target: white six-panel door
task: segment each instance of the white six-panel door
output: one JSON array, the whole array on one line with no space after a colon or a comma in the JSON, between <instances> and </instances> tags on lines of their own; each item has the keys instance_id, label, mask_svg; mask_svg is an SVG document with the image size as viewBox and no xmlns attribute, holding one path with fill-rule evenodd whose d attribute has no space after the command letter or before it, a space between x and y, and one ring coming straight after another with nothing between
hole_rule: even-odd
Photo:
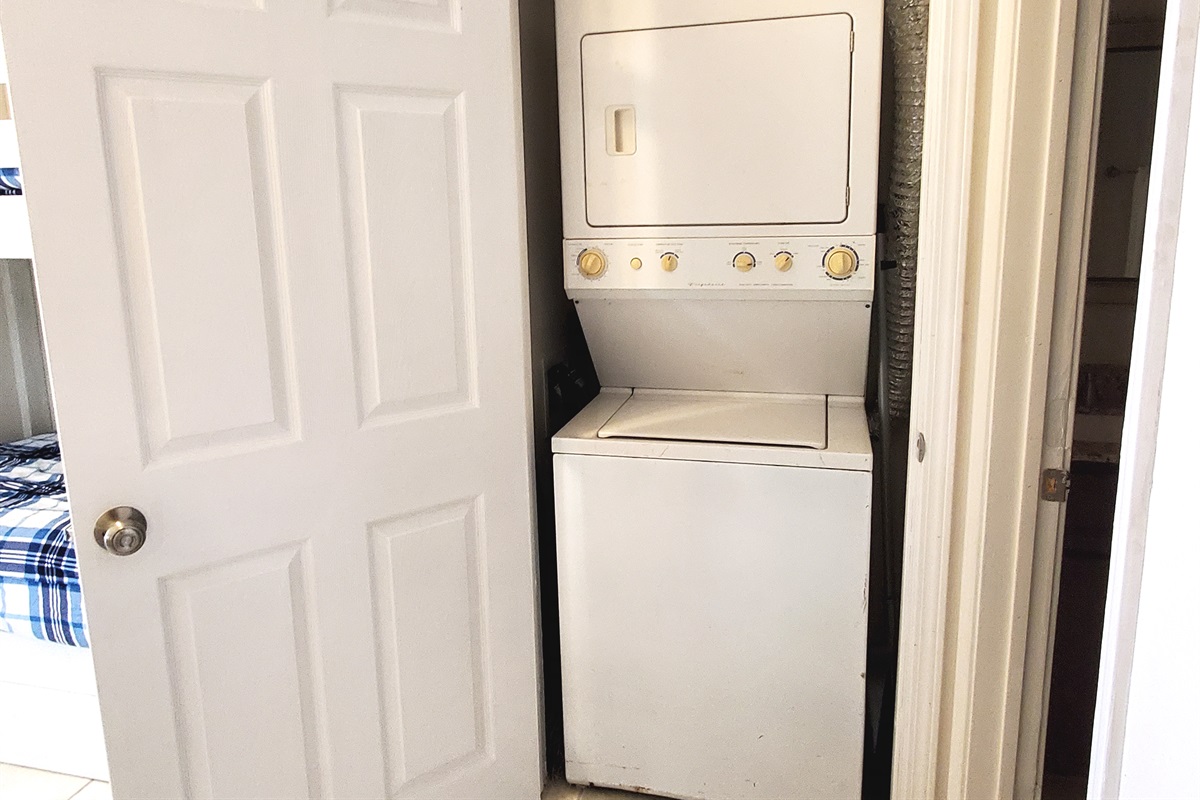
<instances>
[{"instance_id":1,"label":"white six-panel door","mask_svg":"<svg viewBox=\"0 0 1200 800\"><path fill-rule=\"evenodd\" d=\"M0 10L29 197L39 287L116 797L299 797L535 798L540 775L530 474L528 372L514 3L454 0L3 0ZM132 557L111 556L92 541L93 520L116 504L136 506L149 518L148 544Z\"/></svg>"}]
</instances>

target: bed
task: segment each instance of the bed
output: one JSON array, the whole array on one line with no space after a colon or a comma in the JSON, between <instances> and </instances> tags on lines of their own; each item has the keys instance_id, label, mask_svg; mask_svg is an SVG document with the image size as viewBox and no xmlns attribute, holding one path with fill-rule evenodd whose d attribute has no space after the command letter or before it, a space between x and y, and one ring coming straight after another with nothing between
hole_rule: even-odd
<instances>
[{"instance_id":1,"label":"bed","mask_svg":"<svg viewBox=\"0 0 1200 800\"><path fill-rule=\"evenodd\" d=\"M105 780L108 776L81 588L57 437L51 433L0 445L0 705L6 724L0 726L0 761Z\"/></svg>"},{"instance_id":2,"label":"bed","mask_svg":"<svg viewBox=\"0 0 1200 800\"><path fill-rule=\"evenodd\" d=\"M81 590L57 438L52 433L0 445L0 632L31 637L61 644L88 647Z\"/></svg>"}]
</instances>

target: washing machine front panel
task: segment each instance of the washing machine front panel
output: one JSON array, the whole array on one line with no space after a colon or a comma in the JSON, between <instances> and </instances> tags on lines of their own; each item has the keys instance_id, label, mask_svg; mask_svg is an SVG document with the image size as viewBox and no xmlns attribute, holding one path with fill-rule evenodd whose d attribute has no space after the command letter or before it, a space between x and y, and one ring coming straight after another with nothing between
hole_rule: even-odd
<instances>
[{"instance_id":1,"label":"washing machine front panel","mask_svg":"<svg viewBox=\"0 0 1200 800\"><path fill-rule=\"evenodd\" d=\"M860 790L871 484L870 472L585 455L557 454L554 463L568 781L640 789L676 797L757 800L766 797L857 797Z\"/></svg>"}]
</instances>

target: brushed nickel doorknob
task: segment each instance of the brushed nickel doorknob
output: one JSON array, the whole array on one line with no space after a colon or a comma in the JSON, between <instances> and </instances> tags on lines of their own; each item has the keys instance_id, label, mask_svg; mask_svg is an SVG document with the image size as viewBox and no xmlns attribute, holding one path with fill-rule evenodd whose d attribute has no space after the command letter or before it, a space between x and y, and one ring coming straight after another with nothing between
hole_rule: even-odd
<instances>
[{"instance_id":1,"label":"brushed nickel doorknob","mask_svg":"<svg viewBox=\"0 0 1200 800\"><path fill-rule=\"evenodd\" d=\"M140 549L146 541L147 523L145 516L137 509L129 506L118 506L108 510L97 519L94 530L95 539L98 545L113 555L122 556L132 555Z\"/></svg>"}]
</instances>

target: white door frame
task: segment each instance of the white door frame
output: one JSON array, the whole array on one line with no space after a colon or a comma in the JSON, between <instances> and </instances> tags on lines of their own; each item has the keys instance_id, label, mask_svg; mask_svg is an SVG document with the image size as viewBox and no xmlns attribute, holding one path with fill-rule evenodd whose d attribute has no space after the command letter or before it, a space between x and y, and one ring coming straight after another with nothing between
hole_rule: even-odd
<instances>
[{"instance_id":1,"label":"white door frame","mask_svg":"<svg viewBox=\"0 0 1200 800\"><path fill-rule=\"evenodd\" d=\"M967 216L975 109L975 81L980 5L976 2L934 2L930 6L920 222L922 243L918 251L910 437L909 474L907 489L894 739L892 796L899 798L933 797L937 779L949 556L957 426L963 302L965 275L960 267L967 255Z\"/></svg>"},{"instance_id":2,"label":"white door frame","mask_svg":"<svg viewBox=\"0 0 1200 800\"><path fill-rule=\"evenodd\" d=\"M1068 119L1061 230L1057 258L1041 459L1041 468L1069 471L1071 464L1081 336L1088 262L1097 137L1100 114L1109 0L1080 0L1077 9ZM1016 759L1014 797L1026 800L1041 796L1046 731L1066 508L1064 502L1039 501L1034 532L1026 639Z\"/></svg>"},{"instance_id":3,"label":"white door frame","mask_svg":"<svg viewBox=\"0 0 1200 800\"><path fill-rule=\"evenodd\" d=\"M1063 509L1038 499L1040 468L1068 461L1081 304L1107 0L1038 4L933 1L931 13L911 441L892 791L894 797L1040 797L1046 706ZM1119 797L1126 721L1171 295L1200 25L1200 2L1181 0L1169 4L1147 230L1117 507L1089 789L1092 800Z\"/></svg>"},{"instance_id":4,"label":"white door frame","mask_svg":"<svg viewBox=\"0 0 1200 800\"><path fill-rule=\"evenodd\" d=\"M1063 210L1068 146L1077 3L937 2L930 8L928 69L911 433L892 792L895 797L1010 797L1019 774L1018 745L1039 504L1038 489Z\"/></svg>"}]
</instances>

